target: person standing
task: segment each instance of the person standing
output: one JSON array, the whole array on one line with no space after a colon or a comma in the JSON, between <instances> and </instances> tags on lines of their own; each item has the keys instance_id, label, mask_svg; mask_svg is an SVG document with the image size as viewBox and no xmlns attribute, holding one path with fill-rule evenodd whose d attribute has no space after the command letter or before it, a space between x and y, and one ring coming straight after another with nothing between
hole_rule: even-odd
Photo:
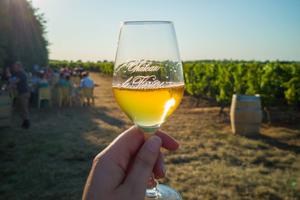
<instances>
[{"instance_id":1,"label":"person standing","mask_svg":"<svg viewBox=\"0 0 300 200\"><path fill-rule=\"evenodd\" d=\"M30 91L27 80L27 77L25 72L23 69L22 63L20 62L16 62L13 66L13 74L16 78L15 82L18 94L18 98L20 106L20 114L23 121L22 126L22 128L26 129L30 128L29 111L29 107Z\"/></svg>"}]
</instances>

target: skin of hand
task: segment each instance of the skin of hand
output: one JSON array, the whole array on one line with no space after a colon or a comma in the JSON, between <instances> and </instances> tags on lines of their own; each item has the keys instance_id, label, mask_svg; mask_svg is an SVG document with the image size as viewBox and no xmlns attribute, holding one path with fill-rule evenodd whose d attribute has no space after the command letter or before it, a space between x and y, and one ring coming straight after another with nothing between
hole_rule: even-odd
<instances>
[{"instance_id":1,"label":"skin of hand","mask_svg":"<svg viewBox=\"0 0 300 200\"><path fill-rule=\"evenodd\" d=\"M147 187L147 183L153 172L155 178L162 178L165 174L165 170L163 161L163 157L160 151L161 147L171 151L178 149L179 145L173 138L162 132L158 131L146 141L142 132L136 127L132 127L120 135L106 148L95 157L84 190L82 200L143 200L145 197L145 192Z\"/></svg>"}]
</instances>

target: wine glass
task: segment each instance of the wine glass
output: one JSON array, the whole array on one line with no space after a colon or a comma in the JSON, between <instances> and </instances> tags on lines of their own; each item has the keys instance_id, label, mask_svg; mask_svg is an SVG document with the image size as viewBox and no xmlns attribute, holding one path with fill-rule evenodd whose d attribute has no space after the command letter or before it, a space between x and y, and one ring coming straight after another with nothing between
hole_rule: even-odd
<instances>
[{"instance_id":1,"label":"wine glass","mask_svg":"<svg viewBox=\"0 0 300 200\"><path fill-rule=\"evenodd\" d=\"M180 103L184 92L184 81L181 61L177 44L176 36L173 23L169 21L126 21L122 23L119 35L118 46L116 54L113 78L113 92L116 100L121 108L134 123L138 127L144 132L145 138L147 138L154 134L160 127L163 122L173 113ZM182 199L178 192L167 186L159 184L146 190L146 199L152 199L177 200Z\"/></svg>"}]
</instances>

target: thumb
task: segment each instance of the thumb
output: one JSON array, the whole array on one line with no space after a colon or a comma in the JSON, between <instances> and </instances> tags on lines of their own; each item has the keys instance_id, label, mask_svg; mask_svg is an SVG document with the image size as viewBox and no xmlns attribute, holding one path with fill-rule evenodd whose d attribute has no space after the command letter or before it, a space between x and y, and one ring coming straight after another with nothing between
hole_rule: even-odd
<instances>
[{"instance_id":1,"label":"thumb","mask_svg":"<svg viewBox=\"0 0 300 200\"><path fill-rule=\"evenodd\" d=\"M160 148L162 144L162 143L161 139L157 136L154 135L147 140L145 142L137 154L133 162L131 170L130 170L126 179L124 182L124 186L130 188L130 191L135 193L136 194L141 193L141 195L144 195L147 185L149 178L152 174L153 168L158 157L160 152Z\"/></svg>"}]
</instances>

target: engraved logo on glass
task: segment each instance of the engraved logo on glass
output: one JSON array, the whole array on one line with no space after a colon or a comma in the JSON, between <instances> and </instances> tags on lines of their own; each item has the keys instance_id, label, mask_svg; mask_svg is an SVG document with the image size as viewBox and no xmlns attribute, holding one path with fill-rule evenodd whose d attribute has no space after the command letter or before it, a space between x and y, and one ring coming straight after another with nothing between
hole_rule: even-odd
<instances>
[{"instance_id":1,"label":"engraved logo on glass","mask_svg":"<svg viewBox=\"0 0 300 200\"><path fill-rule=\"evenodd\" d=\"M165 82L158 80L156 75L152 74L161 70L161 66L158 66L155 62L147 60L133 60L128 62L120 64L115 70L115 73L122 72L120 73L127 74L134 74L127 79L122 83L120 85L121 87L128 88L144 89L147 88L160 88L165 85ZM151 72L151 76L146 74L150 74L146 72Z\"/></svg>"}]
</instances>

